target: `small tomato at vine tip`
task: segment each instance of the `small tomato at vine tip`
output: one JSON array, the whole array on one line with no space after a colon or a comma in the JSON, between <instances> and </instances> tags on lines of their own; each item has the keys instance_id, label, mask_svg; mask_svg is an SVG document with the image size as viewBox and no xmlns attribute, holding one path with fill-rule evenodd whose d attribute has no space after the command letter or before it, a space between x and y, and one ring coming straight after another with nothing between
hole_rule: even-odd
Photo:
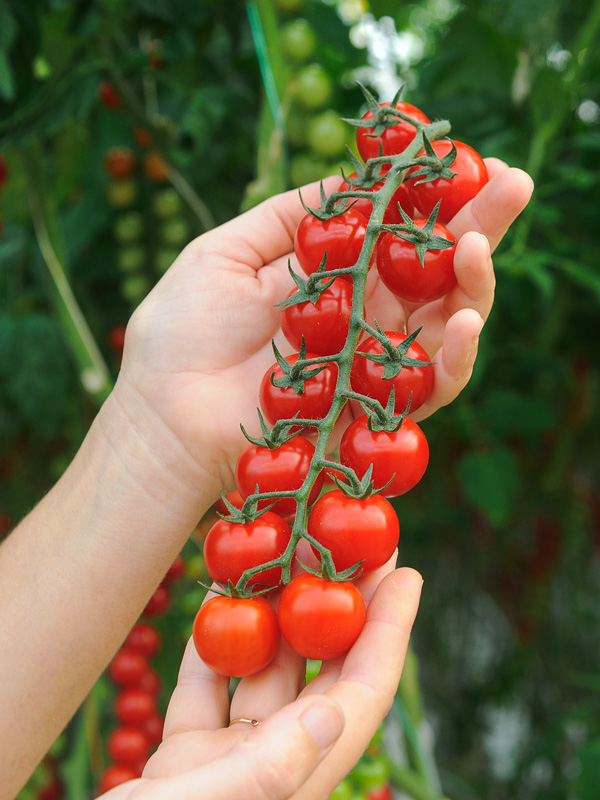
<instances>
[{"instance_id":1,"label":"small tomato at vine tip","mask_svg":"<svg viewBox=\"0 0 600 800\"><path fill-rule=\"evenodd\" d=\"M143 622L139 622L133 626L122 647L135 650L149 658L155 655L159 652L161 644L161 636L154 626Z\"/></svg>"},{"instance_id":2,"label":"small tomato at vine tip","mask_svg":"<svg viewBox=\"0 0 600 800\"><path fill-rule=\"evenodd\" d=\"M155 591L144 608L143 614L152 617L159 616L166 612L170 604L170 596L168 590L161 584Z\"/></svg>"},{"instance_id":3,"label":"small tomato at vine tip","mask_svg":"<svg viewBox=\"0 0 600 800\"><path fill-rule=\"evenodd\" d=\"M116 179L122 179L130 177L135 170L136 164L136 160L135 155L130 148L123 146L116 146L109 149L105 155L103 162L106 173L110 176Z\"/></svg>"},{"instance_id":4,"label":"small tomato at vine tip","mask_svg":"<svg viewBox=\"0 0 600 800\"><path fill-rule=\"evenodd\" d=\"M300 435L274 449L253 444L247 445L238 458L235 469L236 483L241 496L245 498L255 493L257 484L261 492L274 492L299 489L307 476L315 450L313 444ZM293 498L281 498L271 510L281 516L287 516L295 513L297 504ZM319 472L309 496L308 502L309 506L317 499L323 484L323 473ZM258 502L258 508L262 509L273 503L274 499L265 499Z\"/></svg>"},{"instance_id":5,"label":"small tomato at vine tip","mask_svg":"<svg viewBox=\"0 0 600 800\"><path fill-rule=\"evenodd\" d=\"M138 198L138 188L135 180L128 178L123 179L114 180L109 183L107 189L107 198L110 205L115 208L121 209L128 208L134 205Z\"/></svg>"},{"instance_id":6,"label":"small tomato at vine tip","mask_svg":"<svg viewBox=\"0 0 600 800\"><path fill-rule=\"evenodd\" d=\"M140 773L137 769L128 765L112 765L105 770L101 778L99 786L99 792L103 794L129 781L134 780L139 777Z\"/></svg>"},{"instance_id":7,"label":"small tomato at vine tip","mask_svg":"<svg viewBox=\"0 0 600 800\"><path fill-rule=\"evenodd\" d=\"M378 247L377 262L378 271L384 285L396 296L406 301L416 303L426 303L440 298L456 287L456 278L454 270L454 258L456 243L446 249L438 250L430 249L424 255L424 265L421 264L414 244L388 232L381 239ZM454 238L446 227L436 222L433 229L433 235L453 242ZM426 219L418 219L413 222L421 229L426 225Z\"/></svg>"},{"instance_id":8,"label":"small tomato at vine tip","mask_svg":"<svg viewBox=\"0 0 600 800\"><path fill-rule=\"evenodd\" d=\"M148 663L146 657L138 650L124 646L113 658L109 666L108 672L112 681L119 686L136 685L148 669Z\"/></svg>"},{"instance_id":9,"label":"small tomato at vine tip","mask_svg":"<svg viewBox=\"0 0 600 800\"><path fill-rule=\"evenodd\" d=\"M357 261L364 242L368 221L362 214L351 208L342 214L325 221L319 220L311 214L304 215L295 233L294 250L299 263L304 272L309 275L317 271L326 252L327 255L325 270L351 268Z\"/></svg>"},{"instance_id":10,"label":"small tomato at vine tip","mask_svg":"<svg viewBox=\"0 0 600 800\"><path fill-rule=\"evenodd\" d=\"M415 206L423 216L428 216L440 199L441 203L437 218L440 223L445 224L449 223L461 208L478 193L489 180L487 169L482 157L470 146L457 140L452 140L457 150L456 158L450 169L455 175L452 179L440 178L420 184L417 179L411 179L410 171L407 178L407 184L411 198ZM432 146L436 154L441 158L449 152L453 143L446 138L432 142ZM426 155L424 150L418 155Z\"/></svg>"},{"instance_id":11,"label":"small tomato at vine tip","mask_svg":"<svg viewBox=\"0 0 600 800\"><path fill-rule=\"evenodd\" d=\"M398 209L398 203L409 217L414 216L414 208L406 183L403 181L393 195L385 211L383 219L383 224L403 224L403 219ZM367 189L359 185L352 186L344 180L340 185L337 191L342 192L351 191L362 191L375 192L381 189L384 184L384 179L380 180L371 187ZM366 218L368 219L372 212L373 205L372 201L363 198L361 199L352 199L353 207ZM357 178L357 173L352 173L349 177L350 179Z\"/></svg>"},{"instance_id":12,"label":"small tomato at vine tip","mask_svg":"<svg viewBox=\"0 0 600 800\"><path fill-rule=\"evenodd\" d=\"M315 51L317 46L317 37L313 28L307 20L300 18L291 21L281 28L279 36L281 48L285 56L296 62L300 62L305 61L310 58Z\"/></svg>"},{"instance_id":13,"label":"small tomato at vine tip","mask_svg":"<svg viewBox=\"0 0 600 800\"><path fill-rule=\"evenodd\" d=\"M333 283L322 292L315 303L309 300L286 307L281 312L280 320L283 333L290 344L299 350L304 336L306 349L316 354L325 355L335 354L343 349L348 334L352 308L353 286L351 282L340 277L335 279ZM296 291L292 291L287 297L292 297Z\"/></svg>"},{"instance_id":14,"label":"small tomato at vine tip","mask_svg":"<svg viewBox=\"0 0 600 800\"><path fill-rule=\"evenodd\" d=\"M269 602L262 597L250 598L236 598L217 596L205 603L197 613L193 626L193 640L199 655L206 665L219 674L231 677L242 677L253 674L265 668L274 659L280 640L280 634L275 613Z\"/></svg>"},{"instance_id":15,"label":"small tomato at vine tip","mask_svg":"<svg viewBox=\"0 0 600 800\"><path fill-rule=\"evenodd\" d=\"M409 417L405 418L397 431L370 431L367 424L368 420L366 413L354 420L345 431L340 442L340 462L344 465L353 468L359 477L363 476L371 464L373 465L372 478L376 489L381 487L391 480L390 484L380 493L385 497L394 497L405 493L415 486L426 471L429 455L428 443L421 429Z\"/></svg>"},{"instance_id":16,"label":"small tomato at vine tip","mask_svg":"<svg viewBox=\"0 0 600 800\"><path fill-rule=\"evenodd\" d=\"M348 652L362 631L366 617L366 607L361 594L352 583L325 580L307 572L294 577L283 591L278 606L277 616L282 635L295 652L304 657L320 660L331 659Z\"/></svg>"},{"instance_id":17,"label":"small tomato at vine tip","mask_svg":"<svg viewBox=\"0 0 600 800\"><path fill-rule=\"evenodd\" d=\"M323 107L329 100L332 94L333 88L333 83L331 78L325 69L320 64L314 63L306 66L298 72L296 78L294 99L300 106L310 109L317 109Z\"/></svg>"},{"instance_id":18,"label":"small tomato at vine tip","mask_svg":"<svg viewBox=\"0 0 600 800\"><path fill-rule=\"evenodd\" d=\"M100 102L107 108L114 111L120 111L123 107L123 100L113 85L109 82L104 80L99 84L98 95Z\"/></svg>"},{"instance_id":19,"label":"small tomato at vine tip","mask_svg":"<svg viewBox=\"0 0 600 800\"><path fill-rule=\"evenodd\" d=\"M152 181L158 183L166 182L169 177L169 167L161 155L157 152L150 152L145 156L143 164L144 171L147 177Z\"/></svg>"},{"instance_id":20,"label":"small tomato at vine tip","mask_svg":"<svg viewBox=\"0 0 600 800\"><path fill-rule=\"evenodd\" d=\"M142 147L147 149L153 146L154 141L152 136L148 130L142 127L135 127L134 130L134 137L137 143Z\"/></svg>"},{"instance_id":21,"label":"small tomato at vine tip","mask_svg":"<svg viewBox=\"0 0 600 800\"><path fill-rule=\"evenodd\" d=\"M346 142L347 134L345 125L339 117L338 113L332 110L326 110L313 118L308 125L307 130L307 137L308 143L311 149L320 156L329 157L335 156L343 152Z\"/></svg>"},{"instance_id":22,"label":"small tomato at vine tip","mask_svg":"<svg viewBox=\"0 0 600 800\"><path fill-rule=\"evenodd\" d=\"M235 585L246 570L259 566L282 556L288 546L291 536L291 528L276 514L268 511L251 522L243 523L229 522L219 519L208 533L204 545L204 558L210 577L216 582L227 583L230 579ZM281 567L273 567L258 573L247 582L246 588L254 587L261 589L268 587L277 587L281 581Z\"/></svg>"},{"instance_id":23,"label":"small tomato at vine tip","mask_svg":"<svg viewBox=\"0 0 600 800\"><path fill-rule=\"evenodd\" d=\"M307 529L309 534L330 551L337 571L343 571L360 561L363 572L371 571L385 564L393 554L397 546L400 532L398 518L391 504L383 497L374 494L361 500L347 496L337 488L319 498L310 512ZM318 558L318 551L313 545L313 549Z\"/></svg>"},{"instance_id":24,"label":"small tomato at vine tip","mask_svg":"<svg viewBox=\"0 0 600 800\"><path fill-rule=\"evenodd\" d=\"M357 128L357 146L360 154L364 161L378 156L381 144L383 151L383 155L393 155L401 153L412 141L416 133L416 127L405 120L398 120L397 124L385 128L381 134L374 136L374 128ZM420 109L409 103L398 101L396 105L396 109L423 124L427 124L431 121ZM373 120L373 113L370 109L363 115L362 120ZM381 103L380 107L391 107L391 102Z\"/></svg>"},{"instance_id":25,"label":"small tomato at vine tip","mask_svg":"<svg viewBox=\"0 0 600 800\"><path fill-rule=\"evenodd\" d=\"M42 785L37 791L36 800L63 800L65 797L65 786L63 780L57 775L53 775L50 780Z\"/></svg>"},{"instance_id":26,"label":"small tomato at vine tip","mask_svg":"<svg viewBox=\"0 0 600 800\"><path fill-rule=\"evenodd\" d=\"M131 724L135 725L143 722L157 713L156 703L156 699L154 694L138 687L126 687L116 697L114 706L117 719L124 724Z\"/></svg>"},{"instance_id":27,"label":"small tomato at vine tip","mask_svg":"<svg viewBox=\"0 0 600 800\"><path fill-rule=\"evenodd\" d=\"M110 735L107 742L107 751L112 760L117 764L136 764L142 759L147 758L149 751L149 743L147 737L140 728L131 726L122 726L113 731Z\"/></svg>"},{"instance_id":28,"label":"small tomato at vine tip","mask_svg":"<svg viewBox=\"0 0 600 800\"><path fill-rule=\"evenodd\" d=\"M320 372L304 381L303 394L297 394L293 387L282 387L274 386L271 382L271 374L275 380L283 376L283 372L280 366L275 362L267 371L262 379L259 391L260 406L268 422L273 425L279 420L291 418L298 414L300 419L321 419L326 416L334 399L338 368L335 363L310 366L306 369L312 369L318 366L325 366ZM286 361L290 364L295 364L300 356L296 353L286 357ZM315 358L318 354L306 353L305 359Z\"/></svg>"},{"instance_id":29,"label":"small tomato at vine tip","mask_svg":"<svg viewBox=\"0 0 600 800\"><path fill-rule=\"evenodd\" d=\"M395 393L395 413L405 412L410 398L410 411L414 412L427 400L433 391L434 379L434 367L431 363L427 366L403 366L394 378L384 378L384 365L372 361L358 354L363 352L372 355L380 355L385 352L383 345L373 337L368 337L358 345L351 372L351 387L354 392L363 394L377 400L385 407L387 404L392 386ZM415 340L407 350L406 356L419 361L430 362L430 358L424 349ZM396 347L406 340L407 335L401 332L385 331L385 334Z\"/></svg>"},{"instance_id":30,"label":"small tomato at vine tip","mask_svg":"<svg viewBox=\"0 0 600 800\"><path fill-rule=\"evenodd\" d=\"M108 344L111 350L118 354L123 353L126 328L124 324L114 326L109 332L108 337Z\"/></svg>"}]
</instances>

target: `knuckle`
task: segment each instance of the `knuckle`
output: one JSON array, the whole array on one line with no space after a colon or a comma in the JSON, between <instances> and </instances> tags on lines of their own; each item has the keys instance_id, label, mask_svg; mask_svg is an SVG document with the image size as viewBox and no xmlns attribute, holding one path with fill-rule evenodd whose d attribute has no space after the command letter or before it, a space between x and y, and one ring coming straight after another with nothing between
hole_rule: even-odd
<instances>
[{"instance_id":1,"label":"knuckle","mask_svg":"<svg viewBox=\"0 0 600 800\"><path fill-rule=\"evenodd\" d=\"M252 777L256 790L256 797L262 800L284 800L292 795L296 789L295 770L290 756L282 759L262 753L256 755Z\"/></svg>"}]
</instances>

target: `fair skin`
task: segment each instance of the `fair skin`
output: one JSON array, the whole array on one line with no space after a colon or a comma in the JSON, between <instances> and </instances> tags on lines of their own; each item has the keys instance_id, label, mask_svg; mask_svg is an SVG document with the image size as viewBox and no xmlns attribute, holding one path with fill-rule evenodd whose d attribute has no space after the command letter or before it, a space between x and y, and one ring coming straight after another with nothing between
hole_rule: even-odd
<instances>
[{"instance_id":1,"label":"fair skin","mask_svg":"<svg viewBox=\"0 0 600 800\"><path fill-rule=\"evenodd\" d=\"M274 361L270 342L273 336L286 354L274 305L292 288L286 260L292 255L294 230L304 213L295 191L273 199L191 243L132 316L127 332L123 364L115 389L99 413L74 460L64 476L0 547L0 640L4 643L0 668L0 750L2 757L0 800L13 799L112 657L196 524L221 490L233 489L233 466L244 443L239 424L256 435L259 378ZM490 254L530 198L532 181L524 174L490 158L490 182L448 225L459 240L454 263L459 286L445 298L420 308L406 308L378 283L375 272L369 280L367 313L386 329L409 330L425 324L419 340L436 363L434 394L414 417L420 420L453 399L468 382L476 355L479 333L493 302L494 278ZM345 717L350 736L344 735L322 764L338 764L330 773L320 768L313 775L325 775L322 792L313 782L307 797L322 797L358 757L353 744L360 714L343 692L353 682L343 672L338 683L324 688L326 701ZM296 707L292 691L272 710L278 721L255 730L225 734L248 737L248 745L228 743L228 758L248 758L249 747L270 747L269 733L285 723L303 740L296 720L309 700L303 694ZM383 608L399 594L406 599L407 619L391 616L376 636L378 649L396 625L407 635L416 605L415 579L404 574L384 580L377 605ZM159 794L184 737L175 734L164 744L149 773L131 797L168 798L173 793ZM219 722L193 719L207 753L216 753L226 718L222 708ZM398 678L402 661L395 661L389 676L380 674L380 657L372 664L362 648L350 667L360 676L374 669L383 685ZM309 746L298 764L296 793L318 762L317 752ZM198 670L196 657L188 651L181 673L185 685ZM307 205L318 204L318 185L302 189ZM183 797L229 797L225 794L200 794L197 788L181 789ZM175 700L169 723L175 731L180 723ZM338 184L335 178L325 186L330 191Z\"/></svg>"}]
</instances>

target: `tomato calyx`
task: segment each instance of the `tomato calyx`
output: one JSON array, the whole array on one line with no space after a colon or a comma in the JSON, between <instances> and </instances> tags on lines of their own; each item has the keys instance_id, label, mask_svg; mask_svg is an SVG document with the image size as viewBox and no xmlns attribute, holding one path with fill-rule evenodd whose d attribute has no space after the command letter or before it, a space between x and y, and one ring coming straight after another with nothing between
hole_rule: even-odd
<instances>
[{"instance_id":1,"label":"tomato calyx","mask_svg":"<svg viewBox=\"0 0 600 800\"><path fill-rule=\"evenodd\" d=\"M257 408L261 430L263 437L253 437L249 435L242 424L239 425L245 438L251 443L261 447L267 447L271 450L275 450L283 444L290 441L302 432L302 429L292 430L293 426L291 422L284 421L284 425L278 423L271 429L267 426L260 408ZM297 413L291 420L295 420L299 417Z\"/></svg>"},{"instance_id":2,"label":"tomato calyx","mask_svg":"<svg viewBox=\"0 0 600 800\"><path fill-rule=\"evenodd\" d=\"M404 420L409 415L412 398L412 391L405 410L400 414L395 414L395 387L392 386L386 407L385 408L376 400L369 398L368 404L362 401L357 397L352 399L358 399L358 400L367 417L367 426L369 430L377 432L382 431L395 432L399 430ZM354 393L346 393L349 395Z\"/></svg>"},{"instance_id":3,"label":"tomato calyx","mask_svg":"<svg viewBox=\"0 0 600 800\"><path fill-rule=\"evenodd\" d=\"M297 361L293 364L283 357L273 341L272 346L276 360L283 373L280 378L274 378L275 372L271 373L269 380L272 385L278 388L292 388L296 394L300 395L304 394L304 383L326 369L335 357L323 357L319 356L313 359L306 359L306 346L303 336ZM307 368L314 364L318 365L311 369Z\"/></svg>"},{"instance_id":4,"label":"tomato calyx","mask_svg":"<svg viewBox=\"0 0 600 800\"><path fill-rule=\"evenodd\" d=\"M246 584L253 574L263 571L267 567L280 565L278 560L265 565L261 565L245 572L236 585L232 580L228 580L227 583L219 582L215 582L210 586L200 581L197 582L204 588L220 596L238 599L248 599L265 595L273 591L278 587L255 583L249 589L245 588ZM266 588L258 589L259 586L263 586Z\"/></svg>"},{"instance_id":5,"label":"tomato calyx","mask_svg":"<svg viewBox=\"0 0 600 800\"><path fill-rule=\"evenodd\" d=\"M410 218L398 204L398 208L406 224L398 225L382 225L381 230L392 234L403 240L415 245L416 252L422 267L424 268L424 258L428 250L444 250L452 247L456 244L456 240L449 240L434 234L433 232L441 203L440 199L432 211L423 228Z\"/></svg>"},{"instance_id":6,"label":"tomato calyx","mask_svg":"<svg viewBox=\"0 0 600 800\"><path fill-rule=\"evenodd\" d=\"M221 490L221 499L230 514L228 516L217 511L217 516L227 522L239 524L247 524L253 522L275 506L277 501L261 509L258 509L259 495L259 488L257 484L255 495L248 496L240 509L232 503Z\"/></svg>"},{"instance_id":7,"label":"tomato calyx","mask_svg":"<svg viewBox=\"0 0 600 800\"><path fill-rule=\"evenodd\" d=\"M323 182L320 183L320 196L321 204L320 208L314 208L308 207L305 203L299 190L300 201L305 211L317 219L324 222L334 218L340 216L350 209L354 204L351 199L344 197L340 199L335 199L335 193L328 198L324 189Z\"/></svg>"},{"instance_id":8,"label":"tomato calyx","mask_svg":"<svg viewBox=\"0 0 600 800\"><path fill-rule=\"evenodd\" d=\"M373 133L363 134L369 137L376 137L381 135L387 128L395 126L401 121L407 122L415 127L415 131L419 131L425 124L398 110L396 106L400 99L404 90L404 85L400 87L389 106L380 104L371 92L360 82L356 81L363 94L372 114L372 119L352 119L344 118L343 121L357 128L366 128L373 129Z\"/></svg>"},{"instance_id":9,"label":"tomato calyx","mask_svg":"<svg viewBox=\"0 0 600 800\"><path fill-rule=\"evenodd\" d=\"M365 322L361 322L361 326L385 348L383 354L373 354L357 351L356 354L375 363L383 365L384 369L383 379L393 379L399 374L403 367L410 367L433 366L435 362L421 360L410 357L406 354L424 326L418 328L401 342L395 346L375 319L376 330Z\"/></svg>"},{"instance_id":10,"label":"tomato calyx","mask_svg":"<svg viewBox=\"0 0 600 800\"><path fill-rule=\"evenodd\" d=\"M326 260L326 255L325 253L317 271L311 274L307 280L302 277L293 271L290 261L288 261L288 270L297 287L297 291L286 299L273 305L276 307L280 307L284 310L298 304L310 302L314 305L317 303L322 293L328 289L334 282L338 275L338 271L330 278L331 272L325 272Z\"/></svg>"},{"instance_id":11,"label":"tomato calyx","mask_svg":"<svg viewBox=\"0 0 600 800\"><path fill-rule=\"evenodd\" d=\"M421 178L421 180L414 181L414 185L430 182L442 178L450 180L457 174L451 171L450 167L456 159L457 151L455 144L451 140L451 148L449 152L440 158L432 146L430 141L423 131L423 142L426 155L426 163L423 164L422 168L410 174L411 181L416 178Z\"/></svg>"},{"instance_id":12,"label":"tomato calyx","mask_svg":"<svg viewBox=\"0 0 600 800\"><path fill-rule=\"evenodd\" d=\"M322 560L317 568L311 568L296 557L296 561L302 568L306 572L324 581L344 583L359 577L363 570L361 566L364 560L357 562L346 569L341 571L337 571L331 558L329 551L309 534L305 534L305 538L316 548L321 552Z\"/></svg>"}]
</instances>

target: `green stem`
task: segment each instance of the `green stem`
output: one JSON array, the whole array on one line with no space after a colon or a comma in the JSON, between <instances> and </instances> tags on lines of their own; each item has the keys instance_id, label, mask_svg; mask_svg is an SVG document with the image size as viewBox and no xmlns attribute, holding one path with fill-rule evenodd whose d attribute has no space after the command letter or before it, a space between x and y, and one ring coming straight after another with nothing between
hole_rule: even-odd
<instances>
[{"instance_id":1,"label":"green stem","mask_svg":"<svg viewBox=\"0 0 600 800\"><path fill-rule=\"evenodd\" d=\"M442 796L436 791L427 786L417 774L409 768L403 767L397 764L388 756L384 754L382 756L385 760L389 769L391 779L393 784L414 800L443 800Z\"/></svg>"}]
</instances>

